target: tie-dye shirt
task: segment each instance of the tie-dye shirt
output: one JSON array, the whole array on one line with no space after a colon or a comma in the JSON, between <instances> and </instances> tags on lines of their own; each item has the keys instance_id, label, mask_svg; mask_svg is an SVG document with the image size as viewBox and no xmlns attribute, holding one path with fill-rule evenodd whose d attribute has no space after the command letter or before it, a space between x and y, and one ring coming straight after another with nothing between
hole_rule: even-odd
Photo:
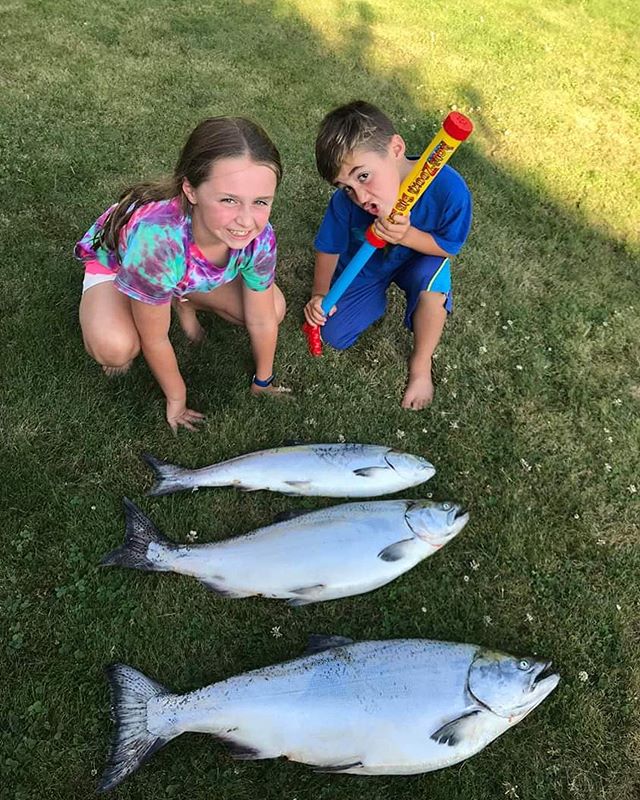
<instances>
[{"instance_id":1,"label":"tie-dye shirt","mask_svg":"<svg viewBox=\"0 0 640 800\"><path fill-rule=\"evenodd\" d=\"M218 266L207 260L193 240L190 217L182 211L180 199L176 198L148 203L137 209L120 233L120 264L113 253L103 248L94 248L93 241L111 209L104 212L76 245L75 256L89 266L93 265L116 272L115 283L120 291L132 298L148 304L161 305L190 292L209 291L233 280L239 273L247 286L254 291L265 291L274 281L277 250L274 231L269 223L254 240L243 249L230 249L226 266Z\"/></svg>"}]
</instances>

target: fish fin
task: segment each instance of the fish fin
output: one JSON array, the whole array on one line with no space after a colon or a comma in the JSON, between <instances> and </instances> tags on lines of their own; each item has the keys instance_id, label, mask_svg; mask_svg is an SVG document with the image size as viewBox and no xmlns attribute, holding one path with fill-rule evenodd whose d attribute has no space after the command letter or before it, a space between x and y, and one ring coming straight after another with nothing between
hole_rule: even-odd
<instances>
[{"instance_id":1,"label":"fish fin","mask_svg":"<svg viewBox=\"0 0 640 800\"><path fill-rule=\"evenodd\" d=\"M181 467L156 458L148 453L143 453L142 458L153 471L157 482L152 487L147 493L149 496L157 496L164 495L181 490L192 488L185 480L190 471Z\"/></svg>"},{"instance_id":2,"label":"fish fin","mask_svg":"<svg viewBox=\"0 0 640 800\"><path fill-rule=\"evenodd\" d=\"M155 752L172 739L174 735L163 737L150 733L147 729L147 704L152 698L169 693L167 689L136 670L124 664L112 664L107 667L105 671L110 684L112 711L115 727L107 763L99 784L98 792L102 793L114 788L133 772Z\"/></svg>"},{"instance_id":3,"label":"fish fin","mask_svg":"<svg viewBox=\"0 0 640 800\"><path fill-rule=\"evenodd\" d=\"M410 553L411 551L414 538L408 538L410 539L401 540L388 546L378 553L378 557L384 561L391 562L400 560Z\"/></svg>"},{"instance_id":4,"label":"fish fin","mask_svg":"<svg viewBox=\"0 0 640 800\"><path fill-rule=\"evenodd\" d=\"M306 515L313 512L307 510L294 510L290 511L285 511L278 514L275 517L272 524L276 524L288 521L296 518L302 516Z\"/></svg>"},{"instance_id":5,"label":"fish fin","mask_svg":"<svg viewBox=\"0 0 640 800\"><path fill-rule=\"evenodd\" d=\"M334 648L353 644L354 640L344 636L332 635L312 634L308 637L307 647L303 655L310 655L328 650Z\"/></svg>"},{"instance_id":6,"label":"fish fin","mask_svg":"<svg viewBox=\"0 0 640 800\"><path fill-rule=\"evenodd\" d=\"M338 765L317 766L314 768L314 772L321 773L336 773L344 772L351 769L364 766L361 761L356 761L351 763Z\"/></svg>"},{"instance_id":7,"label":"fish fin","mask_svg":"<svg viewBox=\"0 0 640 800\"><path fill-rule=\"evenodd\" d=\"M300 489L308 488L311 486L311 482L307 480L287 480L283 482L293 488Z\"/></svg>"},{"instance_id":8,"label":"fish fin","mask_svg":"<svg viewBox=\"0 0 640 800\"><path fill-rule=\"evenodd\" d=\"M353 473L361 477L372 477L381 476L383 473L387 473L391 467L382 467L376 466L372 467L361 468L354 470L353 469Z\"/></svg>"},{"instance_id":9,"label":"fish fin","mask_svg":"<svg viewBox=\"0 0 640 800\"><path fill-rule=\"evenodd\" d=\"M226 746L231 756L236 760L256 760L267 757L269 756L262 755L260 751L250 746L237 741L224 735L219 735L215 737Z\"/></svg>"},{"instance_id":10,"label":"fish fin","mask_svg":"<svg viewBox=\"0 0 640 800\"><path fill-rule=\"evenodd\" d=\"M149 545L154 543L168 549L176 549L177 545L163 535L137 505L125 497L123 501L126 522L125 541L123 545L104 556L100 563L101 566L119 566L150 571L159 569L147 556Z\"/></svg>"},{"instance_id":11,"label":"fish fin","mask_svg":"<svg viewBox=\"0 0 640 800\"><path fill-rule=\"evenodd\" d=\"M455 746L464 740L468 731L467 731L469 719L480 713L480 708L466 713L447 723L440 728L430 736L431 739L440 744L451 746Z\"/></svg>"},{"instance_id":12,"label":"fish fin","mask_svg":"<svg viewBox=\"0 0 640 800\"><path fill-rule=\"evenodd\" d=\"M223 584L216 582L215 578L211 579L198 579L208 590L220 596L228 598L239 598L251 596L247 594L242 593L229 589L225 588ZM225 579L220 578L221 581Z\"/></svg>"},{"instance_id":13,"label":"fish fin","mask_svg":"<svg viewBox=\"0 0 640 800\"><path fill-rule=\"evenodd\" d=\"M291 589L287 590L292 593L304 596L311 594L319 590L326 588L326 584L322 584L318 584Z\"/></svg>"}]
</instances>

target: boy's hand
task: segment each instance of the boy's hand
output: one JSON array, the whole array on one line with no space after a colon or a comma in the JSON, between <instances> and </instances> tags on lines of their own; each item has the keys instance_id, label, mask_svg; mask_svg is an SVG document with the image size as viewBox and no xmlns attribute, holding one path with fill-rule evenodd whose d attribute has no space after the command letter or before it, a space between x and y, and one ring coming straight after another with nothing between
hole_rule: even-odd
<instances>
[{"instance_id":1,"label":"boy's hand","mask_svg":"<svg viewBox=\"0 0 640 800\"><path fill-rule=\"evenodd\" d=\"M410 228L410 215L404 215L395 217L393 222L389 221L387 217L380 217L375 220L373 224L374 233L382 239L391 244L400 244L406 236Z\"/></svg>"},{"instance_id":2,"label":"boy's hand","mask_svg":"<svg viewBox=\"0 0 640 800\"><path fill-rule=\"evenodd\" d=\"M332 307L332 308L327 316L323 310L321 303L325 296L324 294L314 294L307 303L304 308L304 313L307 323L314 326L320 326L324 325L328 316L332 316L336 311L336 306Z\"/></svg>"}]
</instances>

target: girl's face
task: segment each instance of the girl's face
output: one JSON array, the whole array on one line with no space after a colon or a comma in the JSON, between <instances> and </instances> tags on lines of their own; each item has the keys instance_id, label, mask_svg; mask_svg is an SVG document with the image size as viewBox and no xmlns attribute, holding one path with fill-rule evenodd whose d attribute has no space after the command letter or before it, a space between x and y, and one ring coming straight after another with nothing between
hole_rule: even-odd
<instances>
[{"instance_id":1,"label":"girl's face","mask_svg":"<svg viewBox=\"0 0 640 800\"><path fill-rule=\"evenodd\" d=\"M207 179L195 189L186 178L183 182L183 190L192 207L193 232L199 246L203 247L223 244L232 249L240 249L248 245L267 226L276 189L277 181L274 171L267 166L255 163L248 155L240 157L220 159L213 164Z\"/></svg>"},{"instance_id":2,"label":"girl's face","mask_svg":"<svg viewBox=\"0 0 640 800\"><path fill-rule=\"evenodd\" d=\"M381 217L389 214L395 203L401 181L407 171L404 140L397 134L390 139L386 154L364 148L355 148L344 160L339 173L333 184L343 189L356 204L375 217Z\"/></svg>"}]
</instances>

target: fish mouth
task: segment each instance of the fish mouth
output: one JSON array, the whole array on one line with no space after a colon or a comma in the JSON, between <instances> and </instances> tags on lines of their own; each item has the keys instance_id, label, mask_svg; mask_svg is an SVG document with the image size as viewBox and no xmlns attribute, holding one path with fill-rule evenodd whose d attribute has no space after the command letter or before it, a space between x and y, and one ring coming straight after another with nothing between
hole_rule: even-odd
<instances>
[{"instance_id":1,"label":"fish mouth","mask_svg":"<svg viewBox=\"0 0 640 800\"><path fill-rule=\"evenodd\" d=\"M538 687L539 684L549 678L554 677L558 677L556 673L554 673L552 669L553 663L552 661L547 661L542 667L542 668L534 678L532 685L532 690Z\"/></svg>"}]
</instances>

